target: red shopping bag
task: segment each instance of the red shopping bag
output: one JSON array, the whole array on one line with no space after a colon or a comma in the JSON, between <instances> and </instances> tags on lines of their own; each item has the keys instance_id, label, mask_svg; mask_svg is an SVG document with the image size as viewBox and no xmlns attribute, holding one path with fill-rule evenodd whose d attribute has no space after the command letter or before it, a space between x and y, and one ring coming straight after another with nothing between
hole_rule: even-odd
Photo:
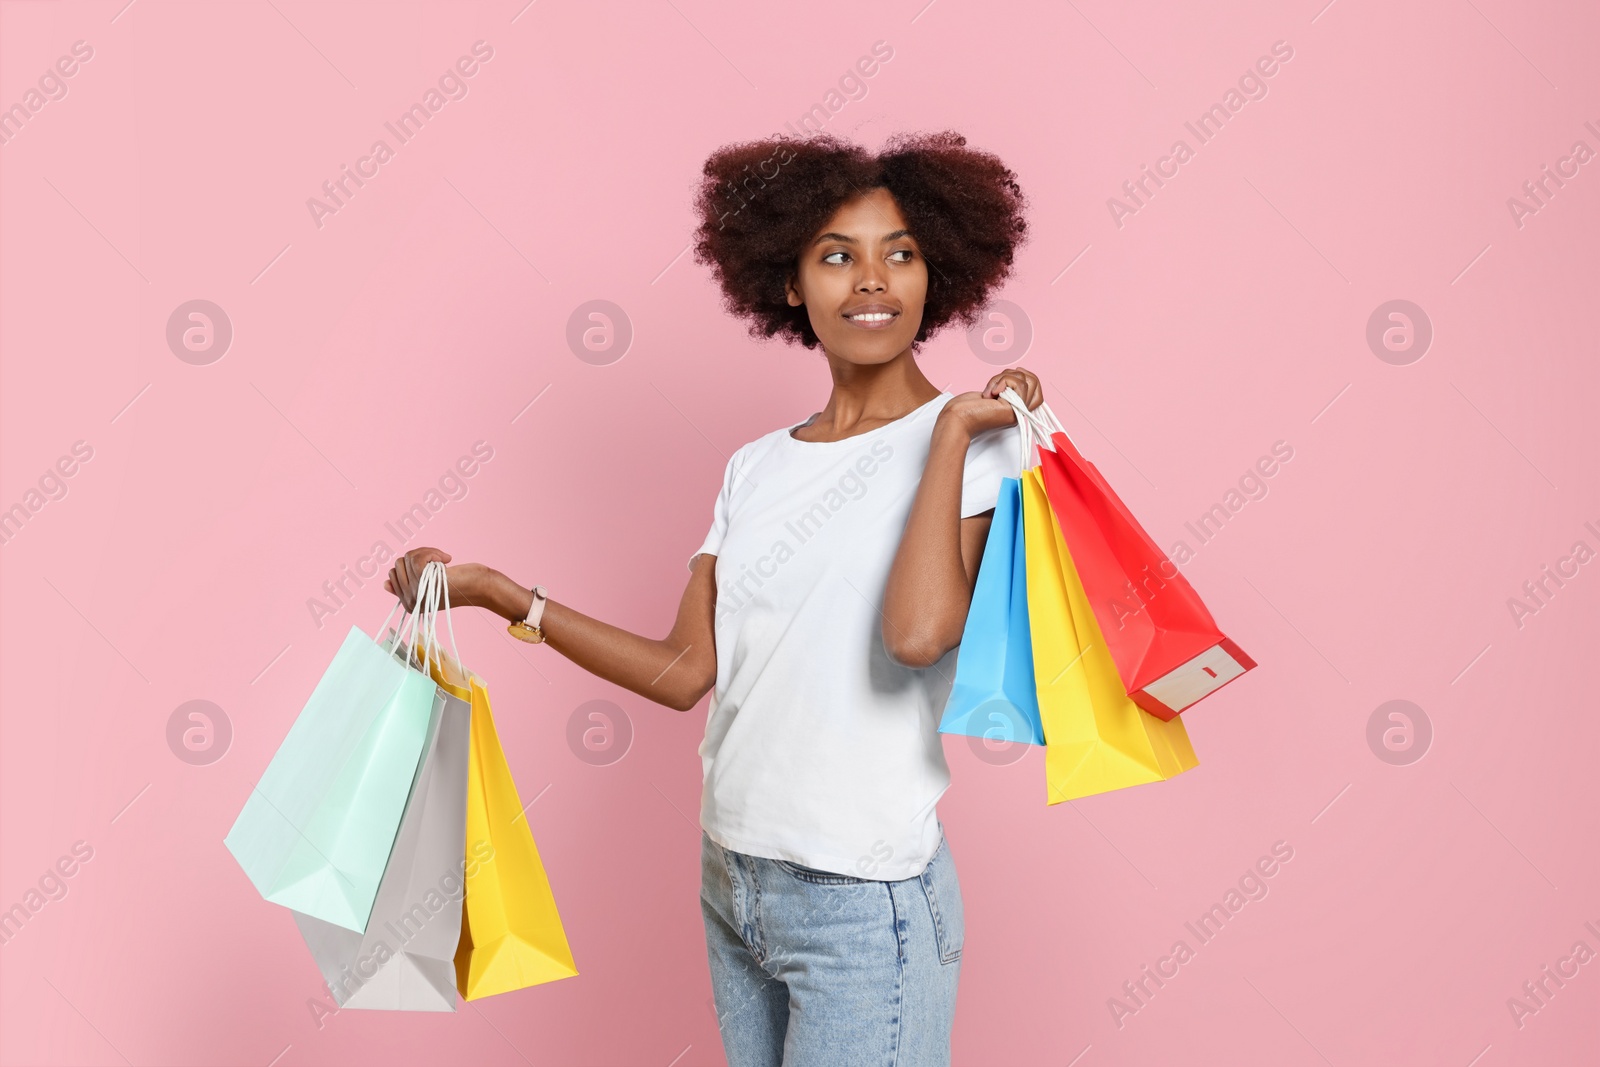
<instances>
[{"instance_id":1,"label":"red shopping bag","mask_svg":"<svg viewBox=\"0 0 1600 1067\"><path fill-rule=\"evenodd\" d=\"M1081 455L1045 404L1033 412L1055 449L1039 449L1047 494L1112 657L1131 698L1140 708L1168 722L1187 708L1256 666L1255 662L1222 632L1192 586L1132 515L1092 463Z\"/></svg>"}]
</instances>

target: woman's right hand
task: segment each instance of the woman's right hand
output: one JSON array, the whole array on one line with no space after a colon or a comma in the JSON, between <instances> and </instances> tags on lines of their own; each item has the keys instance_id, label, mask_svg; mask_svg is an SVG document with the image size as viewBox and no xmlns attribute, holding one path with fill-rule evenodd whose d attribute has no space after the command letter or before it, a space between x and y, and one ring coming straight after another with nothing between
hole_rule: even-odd
<instances>
[{"instance_id":1,"label":"woman's right hand","mask_svg":"<svg viewBox=\"0 0 1600 1067\"><path fill-rule=\"evenodd\" d=\"M542 617L546 648L554 650L584 670L642 696L681 711L688 711L713 687L716 675L714 620L716 596L714 554L696 559L671 632L662 640L649 639L581 614L553 599L547 601ZM452 607L481 607L511 622L527 618L534 594L501 572L477 563L447 565L445 573ZM430 562L449 563L451 556L438 548L420 547L396 558L384 586L410 610L415 609L417 588L425 566Z\"/></svg>"},{"instance_id":2,"label":"woman's right hand","mask_svg":"<svg viewBox=\"0 0 1600 1067\"><path fill-rule=\"evenodd\" d=\"M399 598L405 611L410 612L415 610L417 589L425 564L435 561L448 564L452 556L438 548L424 547L411 550L396 559L383 588ZM451 602L455 603L456 583L450 582Z\"/></svg>"},{"instance_id":3,"label":"woman's right hand","mask_svg":"<svg viewBox=\"0 0 1600 1067\"><path fill-rule=\"evenodd\" d=\"M450 605L454 607L483 607L509 619L525 617L532 595L495 570L479 563L464 563L447 567L445 571ZM424 567L430 562L449 563L452 557L441 549L420 546L395 560L384 587L401 600L405 611L415 611L416 592ZM515 614L520 607L522 614Z\"/></svg>"}]
</instances>

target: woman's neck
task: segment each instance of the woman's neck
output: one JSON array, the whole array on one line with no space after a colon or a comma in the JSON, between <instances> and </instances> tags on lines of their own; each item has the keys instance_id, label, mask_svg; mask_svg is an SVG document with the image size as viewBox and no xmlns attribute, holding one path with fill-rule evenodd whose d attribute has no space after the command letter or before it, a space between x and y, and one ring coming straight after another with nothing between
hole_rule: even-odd
<instances>
[{"instance_id":1,"label":"woman's neck","mask_svg":"<svg viewBox=\"0 0 1600 1067\"><path fill-rule=\"evenodd\" d=\"M833 441L856 435L905 416L938 396L941 391L922 373L909 348L887 362L879 364L855 364L826 352L833 384L827 405L793 435L805 441Z\"/></svg>"}]
</instances>

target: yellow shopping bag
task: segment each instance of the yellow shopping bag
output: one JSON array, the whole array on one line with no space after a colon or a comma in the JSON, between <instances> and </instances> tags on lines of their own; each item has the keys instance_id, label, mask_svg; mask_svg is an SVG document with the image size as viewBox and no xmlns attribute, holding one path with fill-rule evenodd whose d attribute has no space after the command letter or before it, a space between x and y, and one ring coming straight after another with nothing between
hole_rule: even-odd
<instances>
[{"instance_id":1,"label":"yellow shopping bag","mask_svg":"<svg viewBox=\"0 0 1600 1067\"><path fill-rule=\"evenodd\" d=\"M1180 717L1165 722L1140 709L1129 697L1095 617L1048 500L1038 466L1023 472L1022 486L1027 595L1035 677L1046 748L1046 772L1049 804L1169 778L1199 764Z\"/></svg>"},{"instance_id":2,"label":"yellow shopping bag","mask_svg":"<svg viewBox=\"0 0 1600 1067\"><path fill-rule=\"evenodd\" d=\"M437 648L430 671L437 685L471 704L471 750L468 774L465 887L461 937L455 958L458 989L467 1001L574 976L578 974L555 902L495 728L486 686Z\"/></svg>"}]
</instances>

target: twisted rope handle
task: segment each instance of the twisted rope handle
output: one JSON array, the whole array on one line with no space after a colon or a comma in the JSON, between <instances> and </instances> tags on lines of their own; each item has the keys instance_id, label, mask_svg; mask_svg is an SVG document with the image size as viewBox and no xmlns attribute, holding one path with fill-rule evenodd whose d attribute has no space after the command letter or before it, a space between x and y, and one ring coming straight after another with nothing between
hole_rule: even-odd
<instances>
[{"instance_id":1,"label":"twisted rope handle","mask_svg":"<svg viewBox=\"0 0 1600 1067\"><path fill-rule=\"evenodd\" d=\"M397 655L399 647L403 642L412 655L420 654L422 668L425 673L433 659L429 652L436 646L436 638L430 637L436 619L441 593L446 600L448 611L448 587L443 563L432 561L425 565L419 578L413 610L404 615L386 649L392 655ZM403 602L399 597L379 631L387 630L396 610L403 609ZM452 648L456 644L451 623Z\"/></svg>"},{"instance_id":2,"label":"twisted rope handle","mask_svg":"<svg viewBox=\"0 0 1600 1067\"><path fill-rule=\"evenodd\" d=\"M453 628L453 618L450 614L448 580L445 566L442 562L432 561L424 567L424 579L434 567L435 586L428 613L421 636L426 648L442 652L437 633L437 622L441 596L452 650L457 665L467 674L467 669L461 659Z\"/></svg>"},{"instance_id":3,"label":"twisted rope handle","mask_svg":"<svg viewBox=\"0 0 1600 1067\"><path fill-rule=\"evenodd\" d=\"M1064 428L1046 403L1041 403L1037 409L1030 410L1021 396L1009 385L999 394L999 398L1009 403L1016 413L1018 426L1021 437L1021 466L1024 471L1033 465L1030 461L1032 448L1055 451L1050 437L1055 433L1067 433Z\"/></svg>"}]
</instances>

